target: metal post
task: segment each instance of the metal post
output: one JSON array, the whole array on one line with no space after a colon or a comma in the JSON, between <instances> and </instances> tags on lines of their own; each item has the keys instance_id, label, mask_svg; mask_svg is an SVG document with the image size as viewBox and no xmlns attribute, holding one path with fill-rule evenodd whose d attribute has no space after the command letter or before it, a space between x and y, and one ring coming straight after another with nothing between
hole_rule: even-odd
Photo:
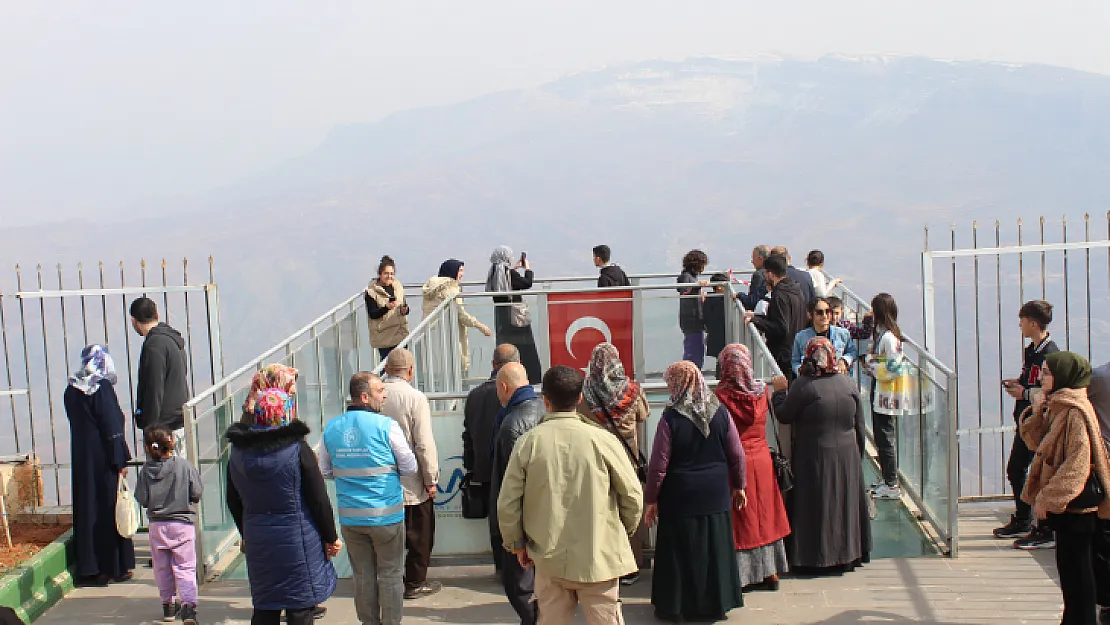
<instances>
[{"instance_id":1,"label":"metal post","mask_svg":"<svg viewBox=\"0 0 1110 625\"><path fill-rule=\"evenodd\" d=\"M935 282L933 270L933 258L928 249L929 231L926 225L925 230L925 248L921 257L921 265L923 292L923 343L927 352L934 353L935 349L934 343L935 311Z\"/></svg>"},{"instance_id":2,"label":"metal post","mask_svg":"<svg viewBox=\"0 0 1110 625\"><path fill-rule=\"evenodd\" d=\"M28 426L31 442L31 454L36 457L38 453L36 436L34 424L33 396L30 391L31 387L31 380L29 362L29 349L26 330L26 318L24 300L18 299L19 306L22 346L25 368L25 378L28 390L27 396L28 408ZM17 291L23 291L20 265L18 263L15 267L17 284Z\"/></svg>"},{"instance_id":3,"label":"metal post","mask_svg":"<svg viewBox=\"0 0 1110 625\"><path fill-rule=\"evenodd\" d=\"M957 426L958 418L958 373L952 372L947 377L948 443L947 447L948 459L948 477L949 495L947 499L949 532L948 540L951 557L957 557L959 552L958 525L959 521L958 504L961 493L959 466Z\"/></svg>"},{"instance_id":4,"label":"metal post","mask_svg":"<svg viewBox=\"0 0 1110 625\"><path fill-rule=\"evenodd\" d=\"M1046 299L1046 282L1047 278L1046 263L1046 252L1042 251L1040 255L1041 265L1041 300ZM1045 243L1045 219L1042 215L1039 219L1040 245Z\"/></svg>"},{"instance_id":5,"label":"metal post","mask_svg":"<svg viewBox=\"0 0 1110 625\"><path fill-rule=\"evenodd\" d=\"M1065 349L1070 351L1070 316L1069 312L1070 306L1070 300L1068 284L1069 267L1068 260L1068 251L1065 247L1063 251L1063 285L1064 307L1065 333ZM1062 228L1063 242L1067 244L1067 229L1066 214L1062 218Z\"/></svg>"},{"instance_id":6,"label":"metal post","mask_svg":"<svg viewBox=\"0 0 1110 625\"><path fill-rule=\"evenodd\" d=\"M195 366L193 352L191 334L191 317L190 310L189 291L184 292L184 301L186 338L188 357L188 370L192 392L196 393L195 372ZM186 257L183 261L183 285L189 286L188 265L188 260Z\"/></svg>"},{"instance_id":7,"label":"metal post","mask_svg":"<svg viewBox=\"0 0 1110 625\"><path fill-rule=\"evenodd\" d=\"M49 344L45 314L45 300L40 300L40 320L42 329L44 364L46 383L48 413L51 430L52 461L56 465L58 464L57 449L55 412L53 402L53 386L49 352ZM36 266L38 288L43 291L42 268L41 264ZM55 466L54 474L56 489L55 494L60 493L60 482L57 468Z\"/></svg>"},{"instance_id":8,"label":"metal post","mask_svg":"<svg viewBox=\"0 0 1110 625\"><path fill-rule=\"evenodd\" d=\"M646 363L643 308L643 291L635 288L632 292L632 313L634 377L640 384L646 380ZM641 278L631 278L630 283L635 287L640 286Z\"/></svg>"},{"instance_id":9,"label":"metal post","mask_svg":"<svg viewBox=\"0 0 1110 625\"><path fill-rule=\"evenodd\" d=\"M1085 251L1085 285L1086 289L1085 294L1087 326L1087 353L1088 361L1092 360L1092 316L1090 258L1091 256L1089 247ZM1090 217L1089 213L1084 213L1084 241L1090 243Z\"/></svg>"},{"instance_id":10,"label":"metal post","mask_svg":"<svg viewBox=\"0 0 1110 625\"><path fill-rule=\"evenodd\" d=\"M998 376L1000 380L1005 377L1003 366L1003 341L1002 318L1002 295L1001 252L996 257L996 313L998 320L998 346L997 350ZM1003 410L1005 403L1005 391L1000 383L998 387L999 397L999 424L1004 423ZM995 220L995 247L1000 248L1000 222ZM1005 476L1006 454L1000 454L1001 465L1000 470L1000 475ZM1005 441L1006 436L1004 431L999 431L999 442L1001 450L1006 448ZM1004 484L1006 479L1002 478Z\"/></svg>"},{"instance_id":11,"label":"metal post","mask_svg":"<svg viewBox=\"0 0 1110 625\"><path fill-rule=\"evenodd\" d=\"M13 383L11 371L11 363L8 338L5 319L3 295L0 292L0 333L2 335L5 371L7 386L7 390L12 390ZM20 441L17 414L15 404L14 394L8 394L12 418L13 435L15 440L15 445L16 453L21 453ZM33 426L29 422L29 428Z\"/></svg>"},{"instance_id":12,"label":"metal post","mask_svg":"<svg viewBox=\"0 0 1110 625\"><path fill-rule=\"evenodd\" d=\"M80 299L82 324L83 330L83 345L89 345L88 335L87 314L85 297L81 295ZM77 266L79 290L84 290L83 267L82 263L78 262Z\"/></svg>"},{"instance_id":13,"label":"metal post","mask_svg":"<svg viewBox=\"0 0 1110 625\"><path fill-rule=\"evenodd\" d=\"M983 433L982 387L981 364L980 331L979 273L979 257L977 253L973 258L974 304L974 324L976 375L977 422L979 427L978 446L979 467L983 467ZM972 249L978 249L978 222L973 220L972 229ZM984 471L980 470L980 482Z\"/></svg>"},{"instance_id":14,"label":"metal post","mask_svg":"<svg viewBox=\"0 0 1110 625\"><path fill-rule=\"evenodd\" d=\"M130 335L127 329L129 322L130 315L126 299L126 295L121 295L122 315L123 324L127 371L132 371L131 355L130 348ZM128 397L133 413L137 410L135 390L132 381L132 377L129 373L127 377L128 381ZM137 432L138 424L132 419L132 449L136 450L140 449ZM126 286L124 264L121 260L119 263L121 288Z\"/></svg>"},{"instance_id":15,"label":"metal post","mask_svg":"<svg viewBox=\"0 0 1110 625\"><path fill-rule=\"evenodd\" d=\"M186 448L188 455L187 459L193 463L198 472L202 472L199 449L199 443L196 432L196 407L185 406L184 415L184 422L186 442ZM202 505L197 506L198 514L197 530L195 534L196 542L196 559L199 564L197 570L199 584L204 582L209 567L207 563L203 528L205 527L206 508Z\"/></svg>"}]
</instances>

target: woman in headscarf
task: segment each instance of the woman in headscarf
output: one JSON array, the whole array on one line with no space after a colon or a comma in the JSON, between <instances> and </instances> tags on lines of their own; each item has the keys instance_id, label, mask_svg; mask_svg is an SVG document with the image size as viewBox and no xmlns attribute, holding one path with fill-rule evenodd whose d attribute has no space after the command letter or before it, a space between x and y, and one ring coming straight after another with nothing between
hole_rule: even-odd
<instances>
[{"instance_id":1,"label":"woman in headscarf","mask_svg":"<svg viewBox=\"0 0 1110 625\"><path fill-rule=\"evenodd\" d=\"M101 585L129 580L136 565L132 539L121 537L116 530L115 509L119 478L127 475L127 462L132 458L124 435L125 419L114 390L117 379L113 361L106 348L100 345L89 345L80 352L81 366L70 378L64 394L64 405L70 425L71 468L74 543L76 560L76 575L80 582Z\"/></svg>"},{"instance_id":2,"label":"woman in headscarf","mask_svg":"<svg viewBox=\"0 0 1110 625\"><path fill-rule=\"evenodd\" d=\"M627 377L617 349L612 343L604 342L594 347L582 391L583 400L579 408L580 413L590 418L619 437L634 467L639 467L642 461L639 432L640 424L646 421L650 415L650 408L646 396L638 383ZM648 534L647 525L642 522L629 541L638 566L642 566L643 547ZM638 572L621 579L623 584L630 585L639 579Z\"/></svg>"},{"instance_id":3,"label":"woman in headscarf","mask_svg":"<svg viewBox=\"0 0 1110 625\"><path fill-rule=\"evenodd\" d=\"M747 484L746 491L748 506L733 510L733 534L742 584L746 589L777 590L779 586L779 575L789 569L783 538L790 534L790 526L778 484L767 438L768 397L770 390L762 381L754 378L750 353L747 347L739 344L729 344L721 351L718 360L718 384L715 397L727 408L738 431L746 460Z\"/></svg>"},{"instance_id":4,"label":"woman in headscarf","mask_svg":"<svg viewBox=\"0 0 1110 625\"><path fill-rule=\"evenodd\" d=\"M330 559L338 554L342 546L337 534L332 508L316 456L304 438L310 433L306 424L293 418L293 398L279 388L262 390L254 400L254 424L233 424L226 433L232 448L227 469L227 504L243 540L253 605L252 625L277 625L284 609L289 625L307 625L313 622L314 610L335 591L337 577Z\"/></svg>"},{"instance_id":5,"label":"woman in headscarf","mask_svg":"<svg viewBox=\"0 0 1110 625\"><path fill-rule=\"evenodd\" d=\"M497 344L509 343L517 347L520 354L520 361L527 371L530 383L534 385L540 383L542 376L542 370L531 326L531 316L521 296L517 295L493 296L495 307L495 328ZM491 265L487 277L485 289L490 293L505 293L531 289L533 284L533 273L526 257L515 261L511 248L501 245L494 250L490 258ZM523 269L523 276L518 272Z\"/></svg>"},{"instance_id":6,"label":"woman in headscarf","mask_svg":"<svg viewBox=\"0 0 1110 625\"><path fill-rule=\"evenodd\" d=\"M726 410L709 391L698 367L688 360L668 366L664 376L671 398L660 420L654 440L645 493L645 521L649 526L658 519L657 536L651 598L657 618L674 621L708 619L723 620L729 610L744 605L734 547L731 508L746 506L745 484L746 474L744 454L736 428Z\"/></svg>"},{"instance_id":7,"label":"woman in headscarf","mask_svg":"<svg viewBox=\"0 0 1110 625\"><path fill-rule=\"evenodd\" d=\"M242 423L249 426L254 424L256 403L258 398L263 391L273 388L280 389L292 398L291 419L296 419L296 381L299 374L298 370L283 364L275 363L266 366L257 372L254 376L243 406Z\"/></svg>"},{"instance_id":8,"label":"woman in headscarf","mask_svg":"<svg viewBox=\"0 0 1110 625\"><path fill-rule=\"evenodd\" d=\"M464 263L456 259L450 259L442 262L437 276L429 278L422 288L423 300L423 317L428 318L442 302L461 292L461 282L464 276ZM459 347L462 370L465 374L469 368L470 358L467 328L475 328L488 338L493 332L475 317L466 311L461 299L456 299L456 306L459 331Z\"/></svg>"},{"instance_id":9,"label":"woman in headscarf","mask_svg":"<svg viewBox=\"0 0 1110 625\"><path fill-rule=\"evenodd\" d=\"M842 572L868 561L871 548L870 519L862 469L865 434L862 403L857 388L850 378L838 372L835 346L825 337L815 337L807 343L798 377L786 393L786 379L780 376L774 380L775 395L773 399L779 421L793 425L793 462L794 483L790 521L794 544L790 559L790 568L818 574Z\"/></svg>"},{"instance_id":10,"label":"woman in headscarf","mask_svg":"<svg viewBox=\"0 0 1110 625\"><path fill-rule=\"evenodd\" d=\"M1096 625L1096 590L1092 556L1092 541L1097 518L1110 519L1110 499L1105 498L1104 489L1110 485L1110 464L1097 417L1087 395L1092 368L1086 358L1071 352L1049 353L1045 358L1046 367L1042 372L1042 392L1032 394L1033 405L1022 414L1020 433L1030 449L1037 450L1021 498L1033 506L1036 517L1056 532L1056 558L1064 604L1062 625Z\"/></svg>"}]
</instances>

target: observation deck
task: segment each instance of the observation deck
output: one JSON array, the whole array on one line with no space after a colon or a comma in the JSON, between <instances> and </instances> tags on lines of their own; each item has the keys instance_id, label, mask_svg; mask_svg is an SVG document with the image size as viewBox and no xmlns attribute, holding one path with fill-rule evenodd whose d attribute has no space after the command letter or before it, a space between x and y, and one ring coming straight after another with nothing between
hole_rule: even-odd
<instances>
[{"instance_id":1,"label":"observation deck","mask_svg":"<svg viewBox=\"0 0 1110 625\"><path fill-rule=\"evenodd\" d=\"M898 420L898 447L903 499L876 502L873 563L840 578L785 578L781 592L745 594L746 607L732 612L728 622L797 623L918 622L930 623L1047 622L1058 620L1061 604L1050 553L1031 556L989 536L991 529L1009 514L1005 507L960 507L955 373L910 339L904 346L915 376L918 411ZM190 400L186 406L187 454L199 463L206 488L200 511L198 554L205 577L199 611L203 622L246 623L250 606L245 567L237 551L238 534L224 503L227 444L221 435L238 418L254 372L278 361L298 369L298 416L311 427L310 444L316 444L325 423L345 410L347 381L355 371L381 369L367 332L367 316L361 290ZM401 344L416 355L416 385L431 401L433 431L441 460L434 559L429 578L444 582L445 592L405 604L405 623L483 623L516 622L489 564L487 521L461 518L463 404L468 390L487 379L495 338L470 332L470 367L464 370L459 353L460 306L492 329L495 303L480 283L464 283L463 292L443 302L425 318L420 316L419 285L409 285L412 331ZM532 290L519 292L532 313L532 328L543 368L561 363L583 369L595 344L607 339L619 348L627 371L645 386L652 410L642 438L648 448L667 399L661 371L682 356L682 335L677 324L680 295L673 275L640 275L629 288L596 289L596 276L537 279ZM76 591L37 622L45 623L119 623L156 622L157 600L150 569L139 569L136 583ZM780 372L757 330L743 322L744 308L731 296L726 307L726 340L750 347L757 377L769 379ZM648 571L637 585L621 589L628 623L654 622L649 601L651 579ZM343 580L323 623L354 623L350 581ZM840 284L833 290L844 302L848 318L862 318L868 305L848 287ZM335 561L341 577L348 578L350 569L345 552ZM733 282L719 285L734 294L747 276L735 273ZM870 479L877 473L872 448L864 465ZM852 374L866 393L869 380L856 366ZM713 384L713 358L706 358L707 379Z\"/></svg>"}]
</instances>

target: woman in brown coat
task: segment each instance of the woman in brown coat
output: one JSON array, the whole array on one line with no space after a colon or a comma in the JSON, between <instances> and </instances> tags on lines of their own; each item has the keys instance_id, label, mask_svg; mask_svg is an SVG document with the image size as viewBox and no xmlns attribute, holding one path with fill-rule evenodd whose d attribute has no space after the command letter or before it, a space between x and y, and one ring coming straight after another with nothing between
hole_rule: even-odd
<instances>
[{"instance_id":1,"label":"woman in brown coat","mask_svg":"<svg viewBox=\"0 0 1110 625\"><path fill-rule=\"evenodd\" d=\"M1042 374L1042 393L1033 395L1034 404L1022 414L1021 435L1030 448L1037 450L1021 498L1033 506L1037 519L1045 522L1056 531L1056 558L1064 604L1062 625L1096 625L1096 593L1092 554L1092 540L1098 518L1110 518L1110 501L1091 487L1110 487L1110 460L1103 442L1097 417L1088 399L1086 388L1090 383L1091 367L1086 359L1072 352L1059 352L1046 355L1046 369Z\"/></svg>"}]
</instances>

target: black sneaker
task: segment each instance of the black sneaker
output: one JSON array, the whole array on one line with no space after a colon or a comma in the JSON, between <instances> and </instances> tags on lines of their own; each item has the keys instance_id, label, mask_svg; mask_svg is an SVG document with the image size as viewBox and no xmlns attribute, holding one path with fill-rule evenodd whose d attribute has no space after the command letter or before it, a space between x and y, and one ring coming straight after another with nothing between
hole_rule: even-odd
<instances>
[{"instance_id":1,"label":"black sneaker","mask_svg":"<svg viewBox=\"0 0 1110 625\"><path fill-rule=\"evenodd\" d=\"M184 625L198 625L196 610L196 606L194 605L185 604L181 606L179 616L183 624Z\"/></svg>"},{"instance_id":2,"label":"black sneaker","mask_svg":"<svg viewBox=\"0 0 1110 625\"><path fill-rule=\"evenodd\" d=\"M313 620L319 620L324 618L328 610L324 605L318 605L313 608L312 614ZM284 610L279 620L283 623L288 623L288 613Z\"/></svg>"},{"instance_id":3,"label":"black sneaker","mask_svg":"<svg viewBox=\"0 0 1110 625\"><path fill-rule=\"evenodd\" d=\"M439 592L442 588L442 584L437 581L427 581L418 587L406 588L404 592L404 599L411 600L433 595Z\"/></svg>"},{"instance_id":4,"label":"black sneaker","mask_svg":"<svg viewBox=\"0 0 1110 625\"><path fill-rule=\"evenodd\" d=\"M172 622L176 619L181 607L179 603L175 601L173 604L162 604L163 610L163 622Z\"/></svg>"},{"instance_id":5,"label":"black sneaker","mask_svg":"<svg viewBox=\"0 0 1110 625\"><path fill-rule=\"evenodd\" d=\"M1029 536L1033 528L1032 521L1019 519L1015 515L1011 515L1010 522L1004 526L994 530L993 534L996 538L1003 539L1014 539L1025 538Z\"/></svg>"},{"instance_id":6,"label":"black sneaker","mask_svg":"<svg viewBox=\"0 0 1110 625\"><path fill-rule=\"evenodd\" d=\"M1028 537L1016 540L1013 544L1014 548L1029 551L1043 549L1052 549L1056 547L1054 533L1050 530L1037 526L1032 531Z\"/></svg>"}]
</instances>

